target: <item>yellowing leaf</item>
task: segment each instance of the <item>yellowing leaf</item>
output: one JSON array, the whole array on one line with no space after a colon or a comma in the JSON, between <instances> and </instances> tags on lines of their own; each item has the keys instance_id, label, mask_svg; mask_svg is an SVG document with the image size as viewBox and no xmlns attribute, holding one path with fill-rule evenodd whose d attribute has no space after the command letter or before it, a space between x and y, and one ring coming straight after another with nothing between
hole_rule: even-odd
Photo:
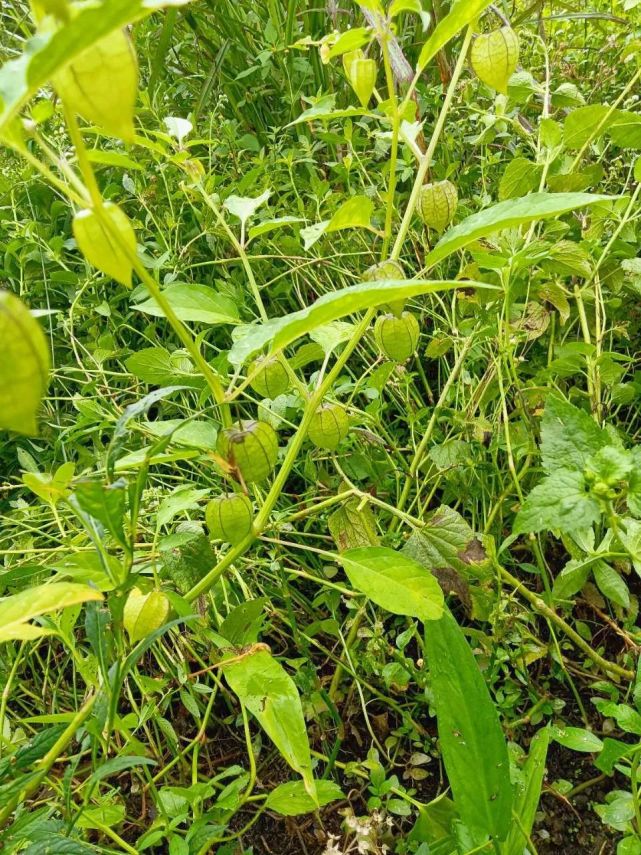
<instances>
[{"instance_id":1,"label":"yellowing leaf","mask_svg":"<svg viewBox=\"0 0 641 855\"><path fill-rule=\"evenodd\" d=\"M133 117L138 85L138 70L134 49L130 39L123 30L116 30L81 53L75 60L56 75L53 82L58 93L68 107L86 119L101 127L106 133L129 142L133 141L134 132Z\"/></svg>"},{"instance_id":2,"label":"yellowing leaf","mask_svg":"<svg viewBox=\"0 0 641 855\"><path fill-rule=\"evenodd\" d=\"M477 37L471 49L471 64L475 73L484 83L502 93L507 94L508 81L516 69L519 53L519 38L511 27L505 26L499 29Z\"/></svg>"},{"instance_id":3,"label":"yellowing leaf","mask_svg":"<svg viewBox=\"0 0 641 855\"><path fill-rule=\"evenodd\" d=\"M317 804L317 797L313 775L306 724L299 695L294 682L277 660L273 658L264 645L257 645L256 650L238 658L234 657L227 663L223 663L223 672L229 685L247 709L257 720L290 766L301 775L306 791Z\"/></svg>"},{"instance_id":4,"label":"yellowing leaf","mask_svg":"<svg viewBox=\"0 0 641 855\"><path fill-rule=\"evenodd\" d=\"M100 593L86 585L73 583L53 583L27 589L15 595L0 600L0 642L15 639L33 639L47 632L27 622L39 616L88 601L98 601L104 599Z\"/></svg>"},{"instance_id":5,"label":"yellowing leaf","mask_svg":"<svg viewBox=\"0 0 641 855\"><path fill-rule=\"evenodd\" d=\"M144 638L165 623L170 611L170 606L167 598L161 591L153 591L149 593L143 593L139 588L132 588L124 608L123 617L123 625L129 636L130 642L134 644Z\"/></svg>"},{"instance_id":6,"label":"yellowing leaf","mask_svg":"<svg viewBox=\"0 0 641 855\"><path fill-rule=\"evenodd\" d=\"M78 212L73 219L73 233L79 248L88 262L104 273L127 287L131 287L132 264L127 250L134 255L136 250L136 240L133 228L127 216L122 209L113 203L107 202L99 209L85 209ZM108 221L109 227L106 226L104 221Z\"/></svg>"},{"instance_id":7,"label":"yellowing leaf","mask_svg":"<svg viewBox=\"0 0 641 855\"><path fill-rule=\"evenodd\" d=\"M11 293L0 291L0 428L32 435L37 433L36 414L47 385L49 366L49 355L45 338L40 326L20 299Z\"/></svg>"}]
</instances>

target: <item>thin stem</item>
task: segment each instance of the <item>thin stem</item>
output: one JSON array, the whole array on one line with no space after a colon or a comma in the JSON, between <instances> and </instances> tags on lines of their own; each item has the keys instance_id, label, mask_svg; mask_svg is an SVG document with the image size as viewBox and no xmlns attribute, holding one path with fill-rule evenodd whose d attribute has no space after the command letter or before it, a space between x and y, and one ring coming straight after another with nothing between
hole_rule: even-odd
<instances>
[{"instance_id":1,"label":"thin stem","mask_svg":"<svg viewBox=\"0 0 641 855\"><path fill-rule=\"evenodd\" d=\"M453 99L460 76L464 68L467 55L473 32L473 27L469 26L466 32L460 54L427 149L420 164L406 209L391 254L392 259L398 260L410 227L412 218L421 190L424 180L430 166L433 155L444 127L446 118Z\"/></svg>"}]
</instances>

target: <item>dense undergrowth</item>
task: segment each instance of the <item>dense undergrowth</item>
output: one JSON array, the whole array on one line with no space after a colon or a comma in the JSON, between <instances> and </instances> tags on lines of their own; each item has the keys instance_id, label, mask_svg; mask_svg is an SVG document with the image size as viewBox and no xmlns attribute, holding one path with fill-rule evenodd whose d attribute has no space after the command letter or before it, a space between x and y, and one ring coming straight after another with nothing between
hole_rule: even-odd
<instances>
[{"instance_id":1,"label":"dense undergrowth","mask_svg":"<svg viewBox=\"0 0 641 855\"><path fill-rule=\"evenodd\" d=\"M7 0L0 13L0 436L0 850L26 853L155 852L176 855L543 853L641 853L641 684L637 678L641 557L641 423L639 214L641 122L638 106L640 6L627 2L375 2L182 2Z\"/></svg>"}]
</instances>

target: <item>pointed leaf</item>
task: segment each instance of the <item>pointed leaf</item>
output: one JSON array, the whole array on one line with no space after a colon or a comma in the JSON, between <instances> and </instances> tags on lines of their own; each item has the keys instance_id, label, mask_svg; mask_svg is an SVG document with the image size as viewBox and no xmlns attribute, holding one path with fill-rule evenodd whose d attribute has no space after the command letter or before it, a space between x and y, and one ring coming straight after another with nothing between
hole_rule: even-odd
<instances>
[{"instance_id":1,"label":"pointed leaf","mask_svg":"<svg viewBox=\"0 0 641 855\"><path fill-rule=\"evenodd\" d=\"M39 628L27 623L32 619L74 605L93 600L98 601L104 599L99 592L85 585L73 583L53 583L27 589L15 595L0 600L0 642L15 638L31 638L36 631L40 634Z\"/></svg>"},{"instance_id":2,"label":"pointed leaf","mask_svg":"<svg viewBox=\"0 0 641 855\"><path fill-rule=\"evenodd\" d=\"M416 561L391 549L383 547L360 547L355 549L350 549L337 556L337 560L341 563L352 585L378 605L394 614L405 615L418 618L423 621L431 621L439 619L443 612L443 593L435 577Z\"/></svg>"},{"instance_id":3,"label":"pointed leaf","mask_svg":"<svg viewBox=\"0 0 641 855\"><path fill-rule=\"evenodd\" d=\"M210 325L227 324L235 324L238 320L238 309L233 300L228 297L219 294L212 288L203 284L175 283L163 289L163 294L178 317L183 321L196 322ZM136 310L155 317L164 317L164 312L153 298L149 299L132 307Z\"/></svg>"},{"instance_id":4,"label":"pointed leaf","mask_svg":"<svg viewBox=\"0 0 641 855\"><path fill-rule=\"evenodd\" d=\"M501 842L511 828L512 795L507 748L497 713L480 670L463 633L447 608L441 620L429 623L425 629L425 645L443 760L461 820L479 837L479 842L490 836Z\"/></svg>"},{"instance_id":5,"label":"pointed leaf","mask_svg":"<svg viewBox=\"0 0 641 855\"><path fill-rule=\"evenodd\" d=\"M542 219L547 219L603 201L612 201L618 197L584 193L535 193L516 199L510 199L471 215L456 226L445 233L425 260L426 267L432 267L448 256L476 240L498 231L523 225Z\"/></svg>"},{"instance_id":6,"label":"pointed leaf","mask_svg":"<svg viewBox=\"0 0 641 855\"><path fill-rule=\"evenodd\" d=\"M444 46L465 27L472 23L490 4L492 0L454 0L448 13L438 24L422 48L417 65L417 70L421 71Z\"/></svg>"},{"instance_id":7,"label":"pointed leaf","mask_svg":"<svg viewBox=\"0 0 641 855\"><path fill-rule=\"evenodd\" d=\"M223 672L230 687L250 713L255 717L286 761L303 779L307 793L316 801L316 796L307 731L300 698L294 682L281 665L273 658L264 645L257 645L257 649L223 664Z\"/></svg>"}]
</instances>

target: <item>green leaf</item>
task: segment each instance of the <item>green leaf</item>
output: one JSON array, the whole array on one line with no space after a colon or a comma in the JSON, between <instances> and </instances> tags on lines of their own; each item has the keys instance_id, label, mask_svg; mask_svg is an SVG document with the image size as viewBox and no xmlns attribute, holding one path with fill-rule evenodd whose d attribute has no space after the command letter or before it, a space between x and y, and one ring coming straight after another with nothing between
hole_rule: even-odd
<instances>
[{"instance_id":1,"label":"green leaf","mask_svg":"<svg viewBox=\"0 0 641 855\"><path fill-rule=\"evenodd\" d=\"M84 51L103 38L118 30L147 16L156 10L164 7L185 5L188 0L104 0L99 6L88 6L81 10L69 22L57 29L39 33L27 42L25 52L19 57L4 64L0 70L0 135L26 102L58 73L66 68Z\"/></svg>"},{"instance_id":2,"label":"green leaf","mask_svg":"<svg viewBox=\"0 0 641 855\"><path fill-rule=\"evenodd\" d=\"M568 562L554 581L553 590L553 596L555 600L567 600L583 588L589 578L594 559L592 557L586 560L573 559Z\"/></svg>"},{"instance_id":3,"label":"green leaf","mask_svg":"<svg viewBox=\"0 0 641 855\"><path fill-rule=\"evenodd\" d=\"M31 619L75 605L94 600L98 601L104 599L99 592L85 585L61 582L33 587L7 598L0 599L0 642L16 639L37 637L44 632L38 627L28 623Z\"/></svg>"},{"instance_id":4,"label":"green leaf","mask_svg":"<svg viewBox=\"0 0 641 855\"><path fill-rule=\"evenodd\" d=\"M179 514L187 510L198 510L200 501L206 496L210 494L209 488L196 488L189 485L183 485L176 488L168 495L163 499L158 509L156 523L158 527L166 525L170 522Z\"/></svg>"},{"instance_id":5,"label":"green leaf","mask_svg":"<svg viewBox=\"0 0 641 855\"><path fill-rule=\"evenodd\" d=\"M516 199L510 199L471 215L456 226L445 233L433 249L425 258L425 267L431 268L445 258L476 240L498 231L523 225L542 219L547 219L600 202L613 200L618 197L584 193L552 193L535 193Z\"/></svg>"},{"instance_id":6,"label":"green leaf","mask_svg":"<svg viewBox=\"0 0 641 855\"><path fill-rule=\"evenodd\" d=\"M597 753L601 751L603 747L603 742L592 732L582 728L569 727L553 728L551 734L553 739L563 746L572 750L589 753Z\"/></svg>"},{"instance_id":7,"label":"green leaf","mask_svg":"<svg viewBox=\"0 0 641 855\"><path fill-rule=\"evenodd\" d=\"M241 221L241 225L243 230L247 221L258 209L262 205L268 200L271 194L271 190L266 190L259 196L254 198L232 195L227 198L224 203L224 207Z\"/></svg>"},{"instance_id":8,"label":"green leaf","mask_svg":"<svg viewBox=\"0 0 641 855\"><path fill-rule=\"evenodd\" d=\"M528 756L522 771L522 779L517 782L514 797L514 813L519 818L519 823L513 823L505 845L505 855L523 855L527 848L528 839L531 834L540 798L545 771L545 766L550 738L550 729L546 727L541 729L535 734L530 743Z\"/></svg>"},{"instance_id":9,"label":"green leaf","mask_svg":"<svg viewBox=\"0 0 641 855\"><path fill-rule=\"evenodd\" d=\"M472 23L490 4L491 0L454 0L447 15L440 21L421 50L416 68L420 72L445 45L465 27Z\"/></svg>"},{"instance_id":10,"label":"green leaf","mask_svg":"<svg viewBox=\"0 0 641 855\"><path fill-rule=\"evenodd\" d=\"M306 221L302 218L288 215L281 217L263 221L250 228L248 232L249 239L251 240L261 235L289 225L294 225Z\"/></svg>"},{"instance_id":11,"label":"green leaf","mask_svg":"<svg viewBox=\"0 0 641 855\"><path fill-rule=\"evenodd\" d=\"M283 816L296 816L316 811L318 807L322 807L336 800L345 797L340 788L335 782L327 780L316 780L315 784L317 796L317 803L305 790L301 781L292 781L283 783L278 786L269 794L265 803L266 809L275 811Z\"/></svg>"},{"instance_id":12,"label":"green leaf","mask_svg":"<svg viewBox=\"0 0 641 855\"><path fill-rule=\"evenodd\" d=\"M424 527L413 532L403 548L403 552L433 571L445 568L450 568L467 576L472 575L487 575L481 568L486 559L484 548L465 519L457 511L443 504L429 516Z\"/></svg>"},{"instance_id":13,"label":"green leaf","mask_svg":"<svg viewBox=\"0 0 641 855\"><path fill-rule=\"evenodd\" d=\"M596 139L606 131L614 119L614 112L607 105L589 105L573 110L565 119L563 132L565 149L578 149L591 139ZM610 118L606 118L610 112Z\"/></svg>"},{"instance_id":14,"label":"green leaf","mask_svg":"<svg viewBox=\"0 0 641 855\"><path fill-rule=\"evenodd\" d=\"M550 396L546 402L541 428L541 447L543 468L553 474L560 466L582 472L590 457L611 442L608 432L600 428L588 413L574 406L564 399L556 396Z\"/></svg>"},{"instance_id":15,"label":"green leaf","mask_svg":"<svg viewBox=\"0 0 641 855\"><path fill-rule=\"evenodd\" d=\"M97 481L87 481L78 483L73 495L75 502L80 509L102 524L106 530L112 534L121 545L127 545L123 524L125 513L126 493L125 482L121 480L112 484L104 485Z\"/></svg>"},{"instance_id":16,"label":"green leaf","mask_svg":"<svg viewBox=\"0 0 641 855\"><path fill-rule=\"evenodd\" d=\"M538 188L543 166L525 158L518 157L511 160L506 168L500 181L498 195L499 201L515 198L522 197Z\"/></svg>"},{"instance_id":17,"label":"green leaf","mask_svg":"<svg viewBox=\"0 0 641 855\"><path fill-rule=\"evenodd\" d=\"M582 473L568 469L559 469L547 477L529 493L516 517L513 528L513 534L538 532L543 530L569 532L585 530L601 518L601 510L598 501L587 493L587 486Z\"/></svg>"},{"instance_id":18,"label":"green leaf","mask_svg":"<svg viewBox=\"0 0 641 855\"><path fill-rule=\"evenodd\" d=\"M218 294L214 289L201 284L175 283L163 289L163 295L180 320L211 325L226 324L236 324L238 320L238 311L237 306L231 298ZM155 317L164 317L164 312L152 297L144 302L134 305L133 309Z\"/></svg>"},{"instance_id":19,"label":"green leaf","mask_svg":"<svg viewBox=\"0 0 641 855\"><path fill-rule=\"evenodd\" d=\"M301 703L295 684L281 665L264 649L258 649L221 665L224 675L230 687L250 713L255 717L286 761L303 779L306 791L316 801L316 796L307 731Z\"/></svg>"},{"instance_id":20,"label":"green leaf","mask_svg":"<svg viewBox=\"0 0 641 855\"><path fill-rule=\"evenodd\" d=\"M341 552L358 547L371 546L377 546L379 542L373 513L369 505L362 506L361 498L355 497L349 499L328 517L328 527L337 548Z\"/></svg>"},{"instance_id":21,"label":"green leaf","mask_svg":"<svg viewBox=\"0 0 641 855\"><path fill-rule=\"evenodd\" d=\"M138 379L146 383L159 386L177 383L183 383L199 387L203 385L203 380L201 376L193 373L193 365L187 356L185 352L171 353L163 347L152 347L140 350L126 359L125 364L128 371Z\"/></svg>"},{"instance_id":22,"label":"green leaf","mask_svg":"<svg viewBox=\"0 0 641 855\"><path fill-rule=\"evenodd\" d=\"M372 199L366 196L360 195L352 197L342 204L338 211L334 214L325 228L325 232L333 232L348 228L369 228L374 206Z\"/></svg>"},{"instance_id":23,"label":"green leaf","mask_svg":"<svg viewBox=\"0 0 641 855\"><path fill-rule=\"evenodd\" d=\"M340 554L337 559L342 565L352 585L375 603L393 614L405 615L418 618L423 621L431 621L439 619L443 612L443 594L435 577L416 561L394 550L384 547L359 547Z\"/></svg>"},{"instance_id":24,"label":"green leaf","mask_svg":"<svg viewBox=\"0 0 641 855\"><path fill-rule=\"evenodd\" d=\"M120 755L104 762L96 769L87 782L88 786L128 769L140 766L156 766L156 761L148 757L131 755Z\"/></svg>"},{"instance_id":25,"label":"green leaf","mask_svg":"<svg viewBox=\"0 0 641 855\"><path fill-rule=\"evenodd\" d=\"M630 593L627 584L620 574L612 567L604 561L600 561L595 564L593 572L596 584L601 593L610 601L625 608L630 607Z\"/></svg>"},{"instance_id":26,"label":"green leaf","mask_svg":"<svg viewBox=\"0 0 641 855\"><path fill-rule=\"evenodd\" d=\"M425 647L436 714L442 756L457 808L462 821L482 840L489 836L499 841L504 839L511 827L512 794L507 747L496 710L472 652L454 618L446 607L442 618L425 626Z\"/></svg>"},{"instance_id":27,"label":"green leaf","mask_svg":"<svg viewBox=\"0 0 641 855\"><path fill-rule=\"evenodd\" d=\"M306 308L282 317L271 319L262 324L241 327L233 333L234 343L229 354L229 362L239 367L269 344L272 352L282 349L319 326L365 309L422 295L461 288L461 282L457 280L413 280L390 280L365 282L324 295ZM465 280L465 287L492 288L482 283Z\"/></svg>"},{"instance_id":28,"label":"green leaf","mask_svg":"<svg viewBox=\"0 0 641 855\"><path fill-rule=\"evenodd\" d=\"M209 540L202 532L186 532L163 539L160 544L160 553L162 568L161 575L163 579L170 579L181 593L186 593L209 572L216 563L216 558Z\"/></svg>"},{"instance_id":29,"label":"green leaf","mask_svg":"<svg viewBox=\"0 0 641 855\"><path fill-rule=\"evenodd\" d=\"M0 428L34 436L38 432L36 416L47 387L50 362L47 344L41 327L18 297L8 291L0 291Z\"/></svg>"}]
</instances>

